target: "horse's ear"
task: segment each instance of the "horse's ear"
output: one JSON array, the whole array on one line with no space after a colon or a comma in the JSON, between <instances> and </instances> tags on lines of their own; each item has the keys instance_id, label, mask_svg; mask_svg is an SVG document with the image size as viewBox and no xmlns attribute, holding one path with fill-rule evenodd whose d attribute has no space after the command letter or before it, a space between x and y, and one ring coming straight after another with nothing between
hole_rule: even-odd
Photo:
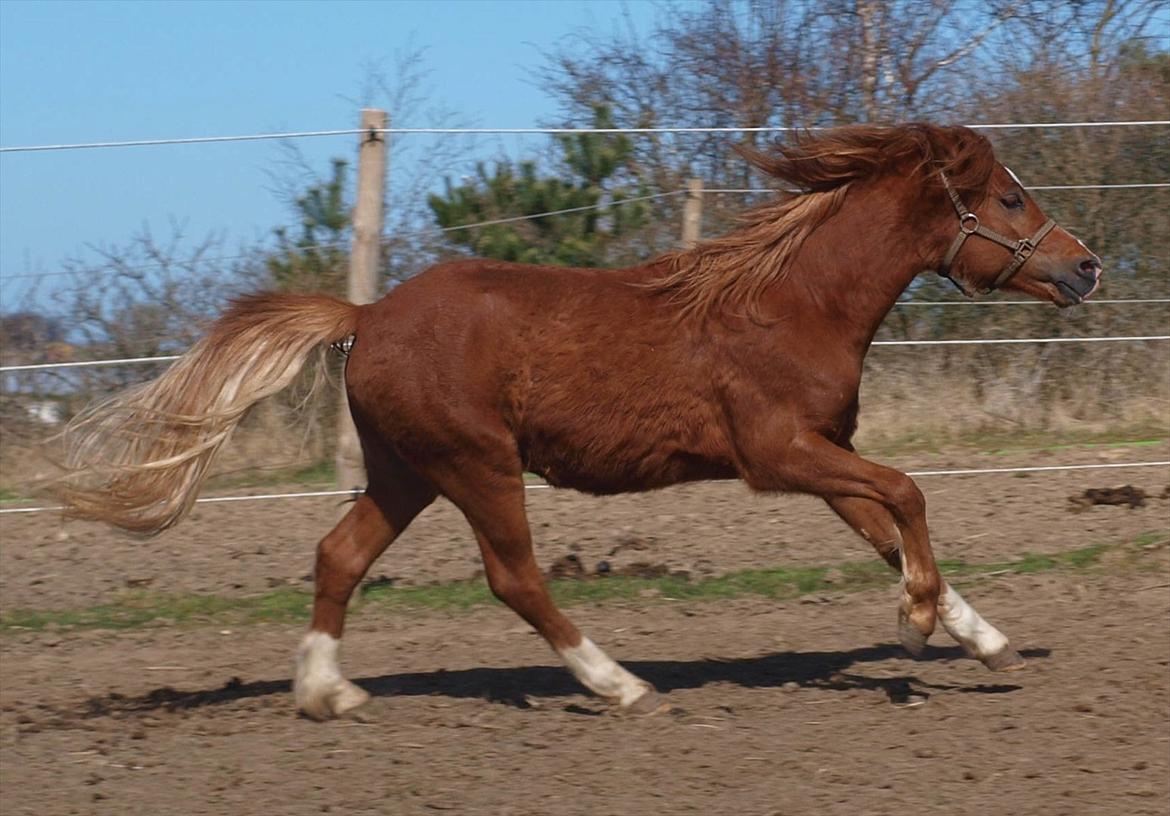
<instances>
[{"instance_id":1,"label":"horse's ear","mask_svg":"<svg viewBox=\"0 0 1170 816\"><path fill-rule=\"evenodd\" d=\"M922 130L929 146L928 166L931 170L942 169L958 191L978 196L984 195L990 178L997 163L989 139L969 128L960 126L942 127L931 125L922 125Z\"/></svg>"}]
</instances>

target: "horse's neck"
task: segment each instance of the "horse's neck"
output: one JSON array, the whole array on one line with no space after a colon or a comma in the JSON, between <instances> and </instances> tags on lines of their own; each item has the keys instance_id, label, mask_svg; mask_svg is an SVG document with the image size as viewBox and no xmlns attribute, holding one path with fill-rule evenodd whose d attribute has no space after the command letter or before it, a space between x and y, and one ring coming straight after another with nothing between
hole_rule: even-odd
<instances>
[{"instance_id":1,"label":"horse's neck","mask_svg":"<svg viewBox=\"0 0 1170 816\"><path fill-rule=\"evenodd\" d=\"M830 320L835 335L864 352L885 317L911 282L927 266L922 244L922 225L901 222L895 208L876 189L858 190L835 215L809 237L793 262L792 273L769 294L778 301L787 301L786 309L806 309L825 314Z\"/></svg>"}]
</instances>

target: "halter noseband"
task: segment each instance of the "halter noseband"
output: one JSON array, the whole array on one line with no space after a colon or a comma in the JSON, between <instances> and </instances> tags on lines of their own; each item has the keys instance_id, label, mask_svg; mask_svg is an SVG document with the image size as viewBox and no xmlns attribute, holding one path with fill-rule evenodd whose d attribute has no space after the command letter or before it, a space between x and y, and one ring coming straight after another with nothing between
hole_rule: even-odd
<instances>
[{"instance_id":1,"label":"halter noseband","mask_svg":"<svg viewBox=\"0 0 1170 816\"><path fill-rule=\"evenodd\" d=\"M953 241L937 271L939 275L949 280L968 297L973 296L963 284L951 276L949 269L968 236L978 235L1013 251L1012 259L997 276L993 283L976 291L981 294L993 291L1011 279L1034 253L1041 241L1055 226L1055 221L1050 218L1031 236L1014 240L1008 238L982 225L977 215L966 208L944 173L940 170L939 175L959 217L960 231Z\"/></svg>"}]
</instances>

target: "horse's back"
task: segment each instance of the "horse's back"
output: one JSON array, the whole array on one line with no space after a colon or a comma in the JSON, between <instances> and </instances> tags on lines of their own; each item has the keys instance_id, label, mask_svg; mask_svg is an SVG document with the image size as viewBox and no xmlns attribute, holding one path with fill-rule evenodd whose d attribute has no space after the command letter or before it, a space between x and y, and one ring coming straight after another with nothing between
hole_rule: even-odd
<instances>
[{"instance_id":1,"label":"horse's back","mask_svg":"<svg viewBox=\"0 0 1170 816\"><path fill-rule=\"evenodd\" d=\"M378 302L363 307L350 366L374 361L393 362L396 367L413 363L433 367L436 379L457 378L473 367L479 376L490 370L517 369L543 357L564 353L567 345L583 350L599 333L628 322L638 310L639 288L620 272L527 265L484 260L462 260L438 265L399 285Z\"/></svg>"}]
</instances>

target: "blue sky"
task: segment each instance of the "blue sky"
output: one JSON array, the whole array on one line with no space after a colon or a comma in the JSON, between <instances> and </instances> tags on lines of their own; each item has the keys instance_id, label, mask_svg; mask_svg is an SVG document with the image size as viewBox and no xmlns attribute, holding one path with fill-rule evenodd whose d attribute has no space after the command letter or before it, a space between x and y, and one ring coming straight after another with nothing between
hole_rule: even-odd
<instances>
[{"instance_id":1,"label":"blue sky","mask_svg":"<svg viewBox=\"0 0 1170 816\"><path fill-rule=\"evenodd\" d=\"M354 127L366 66L379 63L391 72L395 53L423 47L435 106L457 112L465 125L531 127L556 115L556 102L531 82L531 70L542 63L540 52L582 28L610 30L627 10L637 26L648 26L659 9L651 2L471 0L460 2L36 2L0 1L0 146ZM11 308L31 281L24 275L55 272L66 255L87 256L87 245L125 244L144 224L166 237L175 218L194 239L216 230L238 243L266 237L273 226L291 221L287 208L270 191L269 174L285 155L274 142L258 142L37 153L0 154L0 309ZM301 141L306 158L324 170L331 155L353 155L351 137Z\"/></svg>"}]
</instances>

